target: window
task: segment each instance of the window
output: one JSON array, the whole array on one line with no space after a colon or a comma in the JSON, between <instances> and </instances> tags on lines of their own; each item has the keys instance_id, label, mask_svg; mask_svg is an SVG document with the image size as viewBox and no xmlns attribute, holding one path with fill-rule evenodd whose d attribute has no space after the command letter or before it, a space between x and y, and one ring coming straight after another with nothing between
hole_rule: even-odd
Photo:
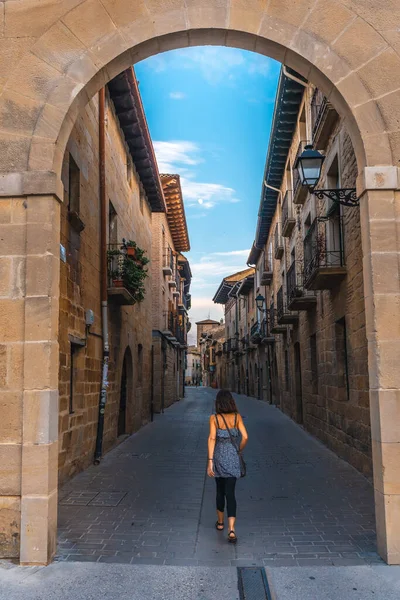
<instances>
[{"instance_id":1,"label":"window","mask_svg":"<svg viewBox=\"0 0 400 600\"><path fill-rule=\"evenodd\" d=\"M79 214L80 206L80 170L73 158L71 154L69 156L69 183L68 206L68 210L75 213Z\"/></svg>"},{"instance_id":2,"label":"window","mask_svg":"<svg viewBox=\"0 0 400 600\"><path fill-rule=\"evenodd\" d=\"M289 391L289 359L288 350L285 350L285 387L286 391Z\"/></svg>"},{"instance_id":3,"label":"window","mask_svg":"<svg viewBox=\"0 0 400 600\"><path fill-rule=\"evenodd\" d=\"M310 361L311 379L311 383L312 393L318 393L318 368L317 347L316 334L310 335Z\"/></svg>"},{"instance_id":4,"label":"window","mask_svg":"<svg viewBox=\"0 0 400 600\"><path fill-rule=\"evenodd\" d=\"M109 222L108 226L109 226L108 236L109 240L109 244L117 244L118 242L117 223L117 214L115 209L110 200L109 203Z\"/></svg>"},{"instance_id":5,"label":"window","mask_svg":"<svg viewBox=\"0 0 400 600\"><path fill-rule=\"evenodd\" d=\"M345 399L350 400L349 372L347 342L346 321L344 317L336 321L335 326L336 361L337 367L337 378L339 390L343 390L343 394L339 394Z\"/></svg>"}]
</instances>

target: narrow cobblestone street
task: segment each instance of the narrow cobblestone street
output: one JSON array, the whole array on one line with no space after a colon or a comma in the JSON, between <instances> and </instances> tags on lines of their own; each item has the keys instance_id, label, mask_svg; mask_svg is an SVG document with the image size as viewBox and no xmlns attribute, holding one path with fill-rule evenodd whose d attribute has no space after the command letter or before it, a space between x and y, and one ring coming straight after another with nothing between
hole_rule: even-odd
<instances>
[{"instance_id":1,"label":"narrow cobblestone street","mask_svg":"<svg viewBox=\"0 0 400 600\"><path fill-rule=\"evenodd\" d=\"M238 483L238 543L236 547L226 543L225 534L218 534L214 527L214 482L205 477L206 447L209 415L212 411L215 391L203 388L188 389L185 398L109 453L98 467L91 467L64 486L60 493L58 560L142 564L239 566L356 565L380 563L375 544L373 504L373 491L368 481L305 432L276 408L243 396L237 396L239 408L244 417L250 439L246 454L249 475Z\"/></svg>"}]
</instances>

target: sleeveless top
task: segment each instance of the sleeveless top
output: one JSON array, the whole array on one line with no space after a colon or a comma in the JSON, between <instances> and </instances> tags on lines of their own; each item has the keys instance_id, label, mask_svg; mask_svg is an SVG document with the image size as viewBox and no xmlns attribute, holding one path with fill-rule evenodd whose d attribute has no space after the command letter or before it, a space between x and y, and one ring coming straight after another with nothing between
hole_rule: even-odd
<instances>
[{"instance_id":1,"label":"sleeveless top","mask_svg":"<svg viewBox=\"0 0 400 600\"><path fill-rule=\"evenodd\" d=\"M240 478L240 460L236 449L232 443L228 431L225 429L221 429L219 425L218 415L215 415L216 425L217 426L216 441L213 458L214 460L214 469L215 477L230 478L228 477ZM229 429L237 449L239 449L240 439L240 434L238 428L236 427L237 421L237 414L235 414L235 418L234 427Z\"/></svg>"}]
</instances>

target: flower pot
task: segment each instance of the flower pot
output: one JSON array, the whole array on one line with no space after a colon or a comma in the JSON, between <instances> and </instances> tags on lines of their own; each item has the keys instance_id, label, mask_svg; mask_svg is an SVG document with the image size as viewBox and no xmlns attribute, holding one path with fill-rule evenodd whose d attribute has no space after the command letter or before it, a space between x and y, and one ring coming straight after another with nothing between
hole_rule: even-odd
<instances>
[{"instance_id":1,"label":"flower pot","mask_svg":"<svg viewBox=\"0 0 400 600\"><path fill-rule=\"evenodd\" d=\"M118 288L122 288L123 286L123 280L121 279L113 279L113 286Z\"/></svg>"},{"instance_id":2,"label":"flower pot","mask_svg":"<svg viewBox=\"0 0 400 600\"><path fill-rule=\"evenodd\" d=\"M136 248L132 246L128 246L127 249L127 256L132 257L130 258L135 258L136 254Z\"/></svg>"}]
</instances>

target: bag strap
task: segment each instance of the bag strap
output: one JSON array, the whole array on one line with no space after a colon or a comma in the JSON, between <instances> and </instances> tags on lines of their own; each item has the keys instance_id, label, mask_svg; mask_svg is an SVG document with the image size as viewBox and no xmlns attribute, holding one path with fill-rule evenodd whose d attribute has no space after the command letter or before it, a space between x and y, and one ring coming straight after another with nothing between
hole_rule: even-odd
<instances>
[{"instance_id":1,"label":"bag strap","mask_svg":"<svg viewBox=\"0 0 400 600\"><path fill-rule=\"evenodd\" d=\"M226 421L223 414L221 412L220 414L224 422L229 435L230 439L231 442L238 454L240 454L239 450L233 440L233 438L231 434L230 430L227 425Z\"/></svg>"}]
</instances>

